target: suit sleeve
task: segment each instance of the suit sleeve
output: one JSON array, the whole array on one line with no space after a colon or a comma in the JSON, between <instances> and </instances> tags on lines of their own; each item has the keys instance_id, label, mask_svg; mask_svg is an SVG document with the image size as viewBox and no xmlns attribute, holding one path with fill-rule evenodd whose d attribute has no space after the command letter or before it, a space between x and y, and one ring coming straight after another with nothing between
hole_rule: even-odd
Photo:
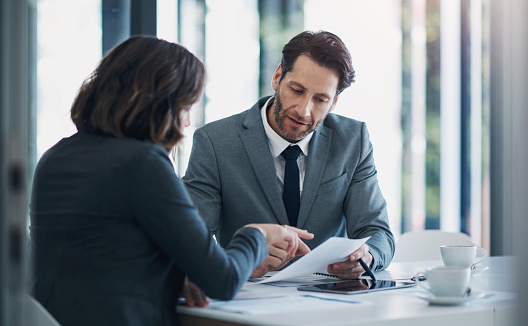
<instances>
[{"instance_id":1,"label":"suit sleeve","mask_svg":"<svg viewBox=\"0 0 528 326\"><path fill-rule=\"evenodd\" d=\"M130 184L131 198L130 205L134 212L138 224L155 243L167 254L177 267L204 291L210 298L223 299L229 299L233 297L247 280L254 269L268 254L265 237L258 230L251 228L243 228L237 231L225 250L216 244L210 232L198 213L197 209L192 202L184 184L176 175L173 167L167 155L161 151L141 155L136 164L135 172Z\"/></svg>"},{"instance_id":2,"label":"suit sleeve","mask_svg":"<svg viewBox=\"0 0 528 326\"><path fill-rule=\"evenodd\" d=\"M218 229L220 217L222 197L221 196L221 183L218 168L215 150L208 135L201 129L197 129L194 134L193 139L193 146L187 169L183 180L192 199L192 200L199 209L200 213L210 230L214 232Z\"/></svg>"},{"instance_id":3,"label":"suit sleeve","mask_svg":"<svg viewBox=\"0 0 528 326\"><path fill-rule=\"evenodd\" d=\"M390 229L385 199L382 194L378 184L377 173L374 162L373 149L372 145L369 139L369 135L365 124L363 122L361 132L361 141L359 145L360 154L358 163L354 172L350 186L345 201L345 213L347 221L347 233L350 238L361 238L369 236L372 237L366 242L374 259L371 267L375 270L380 270L386 268L390 263L394 254L395 246L393 234Z\"/></svg>"}]
</instances>

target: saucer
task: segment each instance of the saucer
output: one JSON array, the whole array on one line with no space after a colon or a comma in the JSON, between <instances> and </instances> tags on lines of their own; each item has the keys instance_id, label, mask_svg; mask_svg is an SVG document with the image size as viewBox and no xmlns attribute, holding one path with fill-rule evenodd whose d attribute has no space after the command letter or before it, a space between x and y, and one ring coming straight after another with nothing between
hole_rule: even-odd
<instances>
[{"instance_id":1,"label":"saucer","mask_svg":"<svg viewBox=\"0 0 528 326\"><path fill-rule=\"evenodd\" d=\"M475 300L480 299L485 297L485 293L478 291L473 291L467 296L435 296L429 293L423 292L416 293L417 296L422 299L428 301L432 305L461 305L466 304Z\"/></svg>"},{"instance_id":2,"label":"saucer","mask_svg":"<svg viewBox=\"0 0 528 326\"><path fill-rule=\"evenodd\" d=\"M489 269L489 266L475 266L475 268L471 270L472 275L474 275L480 273Z\"/></svg>"}]
</instances>

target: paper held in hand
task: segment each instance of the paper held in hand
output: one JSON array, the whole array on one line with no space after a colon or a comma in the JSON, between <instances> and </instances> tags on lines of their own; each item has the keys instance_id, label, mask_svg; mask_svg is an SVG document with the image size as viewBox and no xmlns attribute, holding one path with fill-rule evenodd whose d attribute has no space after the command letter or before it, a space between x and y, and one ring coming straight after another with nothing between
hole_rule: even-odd
<instances>
[{"instance_id":1,"label":"paper held in hand","mask_svg":"<svg viewBox=\"0 0 528 326\"><path fill-rule=\"evenodd\" d=\"M260 281L257 283L266 283L285 280L318 272L326 272L328 264L331 264L347 260L349 255L363 245L370 237L368 237L361 239L352 239L335 237L331 237L307 254L303 256L289 266L270 277Z\"/></svg>"}]
</instances>

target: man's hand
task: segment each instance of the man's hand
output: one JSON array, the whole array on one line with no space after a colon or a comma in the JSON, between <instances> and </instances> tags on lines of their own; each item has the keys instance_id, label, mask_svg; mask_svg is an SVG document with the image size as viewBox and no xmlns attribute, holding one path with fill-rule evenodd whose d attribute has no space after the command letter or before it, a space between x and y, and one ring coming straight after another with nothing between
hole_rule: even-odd
<instances>
[{"instance_id":1,"label":"man's hand","mask_svg":"<svg viewBox=\"0 0 528 326\"><path fill-rule=\"evenodd\" d=\"M368 266L369 266L373 258L369 251L368 245L364 244L362 246L348 256L348 260L341 262L336 263L329 265L327 270L329 274L335 275L343 279L355 279L360 277L365 271L358 261L361 257Z\"/></svg>"},{"instance_id":2,"label":"man's hand","mask_svg":"<svg viewBox=\"0 0 528 326\"><path fill-rule=\"evenodd\" d=\"M304 255L310 251L309 247L299 238L308 239L312 239L314 235L305 230L302 230L295 227L285 225L281 226L273 224L253 224L248 226L260 229L266 237L268 241L268 248L269 254L265 259L253 272L251 276L256 278L264 276L269 271L278 269L284 266L294 257Z\"/></svg>"},{"instance_id":3,"label":"man's hand","mask_svg":"<svg viewBox=\"0 0 528 326\"><path fill-rule=\"evenodd\" d=\"M209 300L203 291L197 286L188 279L188 277L185 277L182 293L181 297L185 298L188 307L205 307L209 305Z\"/></svg>"}]
</instances>

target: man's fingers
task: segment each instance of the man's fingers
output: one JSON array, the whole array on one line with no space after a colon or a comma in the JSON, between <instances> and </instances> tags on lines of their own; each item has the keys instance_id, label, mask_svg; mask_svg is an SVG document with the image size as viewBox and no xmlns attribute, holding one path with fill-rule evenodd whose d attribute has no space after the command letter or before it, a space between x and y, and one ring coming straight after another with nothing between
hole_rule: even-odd
<instances>
[{"instance_id":1,"label":"man's fingers","mask_svg":"<svg viewBox=\"0 0 528 326\"><path fill-rule=\"evenodd\" d=\"M364 272L361 266L355 261L356 265L352 262L347 261L329 265L327 271L331 274L339 277L343 279L352 279L359 278Z\"/></svg>"},{"instance_id":2,"label":"man's fingers","mask_svg":"<svg viewBox=\"0 0 528 326\"><path fill-rule=\"evenodd\" d=\"M357 261L359 258L363 258L365 261L365 258L363 257L370 256L369 250L369 246L367 244L363 244L362 246L355 251L349 255L349 260L353 261ZM370 257L368 257L369 262L370 261Z\"/></svg>"},{"instance_id":3,"label":"man's fingers","mask_svg":"<svg viewBox=\"0 0 528 326\"><path fill-rule=\"evenodd\" d=\"M357 269L358 271L362 268L358 261L351 261L347 260L347 261L335 263L328 266L328 269L334 272L342 271L353 270Z\"/></svg>"},{"instance_id":4,"label":"man's fingers","mask_svg":"<svg viewBox=\"0 0 528 326\"><path fill-rule=\"evenodd\" d=\"M330 272L330 269L328 272L333 275L337 276L342 279L356 279L362 276L363 272L364 271L359 272L351 271L338 271Z\"/></svg>"},{"instance_id":5,"label":"man's fingers","mask_svg":"<svg viewBox=\"0 0 528 326\"><path fill-rule=\"evenodd\" d=\"M372 257L368 250L368 245L364 245L347 257L349 258L345 261L332 264L328 266L328 273L332 274L344 279L353 279L362 276L365 271L362 266L357 259L361 258L368 264L372 261ZM366 252L364 255L364 250Z\"/></svg>"}]
</instances>

